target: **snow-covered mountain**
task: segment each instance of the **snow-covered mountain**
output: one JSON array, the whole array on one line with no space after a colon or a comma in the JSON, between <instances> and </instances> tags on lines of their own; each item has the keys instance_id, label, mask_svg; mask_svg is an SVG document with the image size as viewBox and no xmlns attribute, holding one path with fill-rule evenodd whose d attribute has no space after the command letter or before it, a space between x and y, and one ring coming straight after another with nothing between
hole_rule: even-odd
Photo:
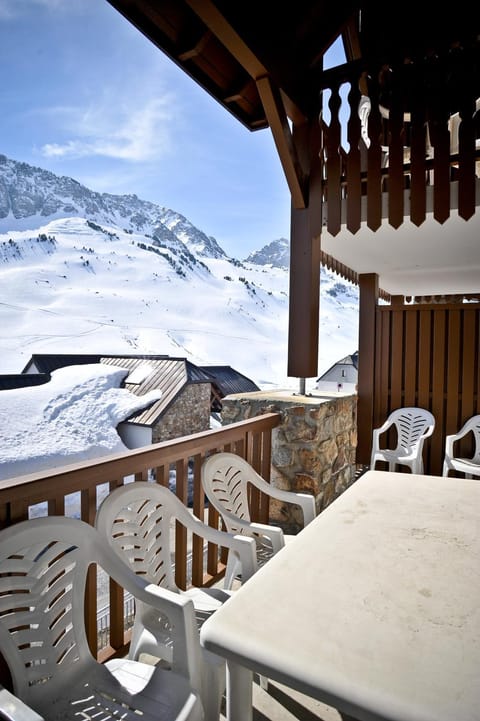
<instances>
[{"instance_id":1,"label":"snow-covered mountain","mask_svg":"<svg viewBox=\"0 0 480 721\"><path fill-rule=\"evenodd\" d=\"M242 261L227 256L216 239L205 234L177 212L131 195L118 196L92 191L76 181L0 156L0 373L19 373L34 352L131 353L167 354L185 357L200 365L229 364L262 386L292 386L293 380L286 378L288 321L288 241L279 238ZM338 359L357 350L358 289L322 268L319 371L326 370Z\"/></svg>"},{"instance_id":2,"label":"snow-covered mountain","mask_svg":"<svg viewBox=\"0 0 480 721\"><path fill-rule=\"evenodd\" d=\"M277 268L289 269L290 253L290 248L288 240L284 238L272 241L261 249L253 252L247 257L246 261L260 265L270 265Z\"/></svg>"}]
</instances>

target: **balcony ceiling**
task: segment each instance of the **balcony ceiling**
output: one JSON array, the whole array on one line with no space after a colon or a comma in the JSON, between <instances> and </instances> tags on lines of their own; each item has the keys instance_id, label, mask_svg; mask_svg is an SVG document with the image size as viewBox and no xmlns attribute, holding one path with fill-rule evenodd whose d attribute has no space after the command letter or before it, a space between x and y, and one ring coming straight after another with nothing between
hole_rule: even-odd
<instances>
[{"instance_id":1,"label":"balcony ceiling","mask_svg":"<svg viewBox=\"0 0 480 721\"><path fill-rule=\"evenodd\" d=\"M431 216L418 228L407 217L399 229L392 228L384 218L380 231L370 231L363 223L361 228L355 235L344 229L335 237L324 231L321 237L322 249L337 260L360 273L378 273L380 288L392 295L408 295L419 296L463 294L480 294L480 212L467 222L459 217L454 209L450 218L442 225Z\"/></svg>"},{"instance_id":2,"label":"balcony ceiling","mask_svg":"<svg viewBox=\"0 0 480 721\"><path fill-rule=\"evenodd\" d=\"M480 36L480 3L460 0L452 5L409 0L388 6L369 2L298 0L294 3L281 3L276 0L153 0L107 0L250 131L257 131L269 126L255 81L267 75L280 92L286 114L295 123L319 113L324 53L339 35L343 36L347 61L399 63L406 58L415 61L433 53L444 54L457 43L464 47L477 49ZM346 231L333 238L322 235L322 249L357 272L378 272L382 289L390 293L427 294L478 292L480 288L480 231L478 213L468 222L454 218L456 211L452 209L452 217L442 225L433 220L418 229L406 219L400 229L390 230L386 220L376 233L361 230L354 235ZM478 82L478 68L472 74L472 82Z\"/></svg>"}]
</instances>

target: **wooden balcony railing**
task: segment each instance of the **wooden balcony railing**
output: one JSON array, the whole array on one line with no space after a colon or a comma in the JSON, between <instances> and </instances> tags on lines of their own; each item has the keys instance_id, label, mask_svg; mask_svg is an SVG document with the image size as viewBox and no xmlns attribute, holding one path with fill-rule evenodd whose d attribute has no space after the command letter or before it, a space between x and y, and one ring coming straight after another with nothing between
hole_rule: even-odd
<instances>
[{"instance_id":1,"label":"wooden balcony railing","mask_svg":"<svg viewBox=\"0 0 480 721\"><path fill-rule=\"evenodd\" d=\"M324 213L328 232L334 236L341 231L343 222L353 235L360 229L363 220L372 231L378 230L385 212L391 227L399 228L407 216L417 227L425 222L429 211L439 223L445 223L455 206L459 217L468 220L473 216L478 200L476 187L479 170L480 146L478 128L479 99L478 88L478 45L473 48L456 48L443 55L428 56L420 60L400 59L393 65L360 60L328 70L323 75L322 88L327 93L329 121L322 121L323 195L326 206Z\"/></svg>"},{"instance_id":2,"label":"wooden balcony railing","mask_svg":"<svg viewBox=\"0 0 480 721\"><path fill-rule=\"evenodd\" d=\"M200 478L201 463L206 456L215 451L228 450L247 458L262 476L270 480L271 446L272 429L280 423L280 414L269 413L220 428L89 461L42 472L0 481L0 528L40 515L62 515L78 517L90 524L94 523L98 502L113 488L133 480L151 479L163 485L169 485L197 517L205 518L210 525L219 527L219 518L213 508L206 509ZM101 661L124 652L129 639L127 615L132 615L122 589L112 583L109 588L101 589L101 575L92 567L88 583L86 614L87 632L91 649ZM189 585L208 586L221 579L225 569L225 560L220 549L212 544L204 548L200 538L187 539L186 529L178 524L175 530L175 574L177 586L184 589ZM257 496L253 500L255 520L262 522L268 521L268 501ZM108 612L107 628L97 622L99 592L105 595ZM7 681L2 676L5 671L0 664L0 683Z\"/></svg>"}]
</instances>

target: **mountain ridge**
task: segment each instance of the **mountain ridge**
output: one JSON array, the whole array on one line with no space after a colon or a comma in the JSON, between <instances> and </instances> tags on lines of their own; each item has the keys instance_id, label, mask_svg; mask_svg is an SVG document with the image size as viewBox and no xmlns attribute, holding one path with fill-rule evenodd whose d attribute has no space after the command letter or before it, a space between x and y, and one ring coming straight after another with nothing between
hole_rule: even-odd
<instances>
[{"instance_id":1,"label":"mountain ridge","mask_svg":"<svg viewBox=\"0 0 480 721\"><path fill-rule=\"evenodd\" d=\"M178 212L140 199L135 195L118 196L92 191L72 179L0 156L0 271L3 289L0 298L1 337L4 350L0 357L0 372L19 372L33 352L129 352L181 354L199 365L216 364L231 365L263 387L291 384L286 374L288 323L288 240L280 238L242 260L228 257L215 238L208 236ZM322 268L322 299L319 323L327 340L319 360L320 369L357 349L358 289Z\"/></svg>"}]
</instances>

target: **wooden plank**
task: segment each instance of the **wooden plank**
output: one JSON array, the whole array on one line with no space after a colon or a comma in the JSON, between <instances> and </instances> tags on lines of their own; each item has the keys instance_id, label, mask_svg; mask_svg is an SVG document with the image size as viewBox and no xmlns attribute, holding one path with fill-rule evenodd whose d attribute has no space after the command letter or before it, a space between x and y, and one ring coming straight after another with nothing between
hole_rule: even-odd
<instances>
[{"instance_id":1,"label":"wooden plank","mask_svg":"<svg viewBox=\"0 0 480 721\"><path fill-rule=\"evenodd\" d=\"M327 167L326 171L327 203L327 225L328 231L332 236L336 236L340 232L341 226L341 157L339 151L341 144L341 127L339 119L339 113L341 105L341 101L338 84L331 88L331 95L328 103L331 118L330 125L326 134L326 140L327 158L326 163Z\"/></svg>"},{"instance_id":2,"label":"wooden plank","mask_svg":"<svg viewBox=\"0 0 480 721\"><path fill-rule=\"evenodd\" d=\"M257 87L284 172L291 195L293 206L300 209L306 207L306 180L297 153L294 141L279 91L275 87L267 75L257 79Z\"/></svg>"},{"instance_id":3,"label":"wooden plank","mask_svg":"<svg viewBox=\"0 0 480 721\"><path fill-rule=\"evenodd\" d=\"M402 407L405 405L404 398L404 343L403 339L404 331L404 314L403 310L397 310L397 306L392 306L391 317L391 325L392 323L391 337L390 374L391 380L390 403L389 412Z\"/></svg>"},{"instance_id":4,"label":"wooden plank","mask_svg":"<svg viewBox=\"0 0 480 721\"><path fill-rule=\"evenodd\" d=\"M432 363L432 318L430 310L420 308L417 312L419 316L419 349L418 356L419 360L418 365L418 406L427 410L431 410L431 385Z\"/></svg>"},{"instance_id":5,"label":"wooden plank","mask_svg":"<svg viewBox=\"0 0 480 721\"><path fill-rule=\"evenodd\" d=\"M476 179L476 164L475 160L476 138L475 124L474 120L475 112L475 97L470 97L464 95L462 107L460 111L460 124L458 130L459 145L458 192L458 212L459 216L466 220L470 219L475 213Z\"/></svg>"},{"instance_id":6,"label":"wooden plank","mask_svg":"<svg viewBox=\"0 0 480 721\"><path fill-rule=\"evenodd\" d=\"M480 312L477 311L476 318L476 335L477 339L476 348L476 365L477 369L476 380L475 392L476 402L474 409L474 414L480 414Z\"/></svg>"},{"instance_id":7,"label":"wooden plank","mask_svg":"<svg viewBox=\"0 0 480 721\"><path fill-rule=\"evenodd\" d=\"M377 309L377 324L378 322L376 344L377 348L376 353L376 369L374 415L374 427L380 426L386 419L389 413L390 405L390 390L391 386L390 375L390 349L391 327L391 308L383 306Z\"/></svg>"},{"instance_id":8,"label":"wooden plank","mask_svg":"<svg viewBox=\"0 0 480 721\"><path fill-rule=\"evenodd\" d=\"M426 155L427 151L426 144L427 137L426 132L426 113L423 95L417 91L413 93L411 116L411 145L410 149L411 159L411 182L410 205L410 216L411 220L416 226L420 226L426 219L426 184L427 176Z\"/></svg>"},{"instance_id":9,"label":"wooden plank","mask_svg":"<svg viewBox=\"0 0 480 721\"><path fill-rule=\"evenodd\" d=\"M448 120L449 116L447 103L447 98L440 92L435 98L434 110L432 110L433 118L429 123L429 128L434 149L433 170L434 183L433 214L435 219L441 223L445 222L448 218L450 214L450 136L448 128Z\"/></svg>"},{"instance_id":10,"label":"wooden plank","mask_svg":"<svg viewBox=\"0 0 480 721\"><path fill-rule=\"evenodd\" d=\"M391 93L391 107L389 113L388 161L389 172L388 179L388 202L389 222L392 227L397 228L403 224L404 220L404 184L403 163L404 149L403 96L398 93Z\"/></svg>"},{"instance_id":11,"label":"wooden plank","mask_svg":"<svg viewBox=\"0 0 480 721\"><path fill-rule=\"evenodd\" d=\"M453 310L448 311L447 322L447 337L446 354L447 362L446 385L445 434L454 433L458 430L460 421L460 405L459 401L461 390L460 368L461 366L461 347L460 343L461 337L461 328L462 314L460 309L455 311Z\"/></svg>"},{"instance_id":12,"label":"wooden plank","mask_svg":"<svg viewBox=\"0 0 480 721\"><path fill-rule=\"evenodd\" d=\"M252 521L269 523L269 506L270 497L262 493L256 487L250 487L250 497L251 501L250 505ZM258 434L250 439L249 448L249 461L253 468L259 473L261 468L261 439Z\"/></svg>"},{"instance_id":13,"label":"wooden plank","mask_svg":"<svg viewBox=\"0 0 480 721\"><path fill-rule=\"evenodd\" d=\"M175 580L178 587L183 590L187 588L188 581L187 576L187 528L177 521L175 523ZM176 475L176 495L187 507L188 489L188 465L185 459L178 459L175 465Z\"/></svg>"},{"instance_id":14,"label":"wooden plank","mask_svg":"<svg viewBox=\"0 0 480 721\"><path fill-rule=\"evenodd\" d=\"M110 579L109 586L109 598L110 620L109 638L110 646L114 649L119 649L123 647L124 643L124 593L122 587L117 584L113 579Z\"/></svg>"},{"instance_id":15,"label":"wooden plank","mask_svg":"<svg viewBox=\"0 0 480 721\"><path fill-rule=\"evenodd\" d=\"M433 323L432 396L432 406L431 411L435 417L436 425L434 433L430 440L431 453L429 467L432 474L441 475L443 462L445 429L445 380L446 347L446 310L438 309L434 312Z\"/></svg>"},{"instance_id":16,"label":"wooden plank","mask_svg":"<svg viewBox=\"0 0 480 721\"><path fill-rule=\"evenodd\" d=\"M357 463L368 464L370 460L372 439L373 423L374 383L375 373L375 348L376 306L378 299L378 276L374 274L360 274L359 279L360 298L359 307L359 362L358 369L357 436Z\"/></svg>"},{"instance_id":17,"label":"wooden plank","mask_svg":"<svg viewBox=\"0 0 480 721\"><path fill-rule=\"evenodd\" d=\"M370 87L371 110L368 125L370 144L367 155L368 160L367 175L367 225L371 230L376 231L381 226L382 220L382 178L381 163L382 157L380 140L381 128L381 118L378 106L378 90L376 84L372 83Z\"/></svg>"},{"instance_id":18,"label":"wooden plank","mask_svg":"<svg viewBox=\"0 0 480 721\"><path fill-rule=\"evenodd\" d=\"M463 313L462 356L461 381L461 395L459 423L463 425L464 422L473 415L476 415L475 405L476 383L476 370L478 366L478 354L479 344L478 323L480 316L478 310L471 310L466 307ZM460 429L460 424L459 426L454 432Z\"/></svg>"},{"instance_id":19,"label":"wooden plank","mask_svg":"<svg viewBox=\"0 0 480 721\"><path fill-rule=\"evenodd\" d=\"M96 657L98 644L97 637L97 568L96 564L92 564L89 568L87 572L85 595L85 629L89 647L93 656Z\"/></svg>"},{"instance_id":20,"label":"wooden plank","mask_svg":"<svg viewBox=\"0 0 480 721\"><path fill-rule=\"evenodd\" d=\"M202 454L196 454L193 460L193 477L194 475L192 509L194 516L203 520L205 512L205 495L202 488L201 479L201 468L203 460ZM196 586L202 586L204 577L204 544L203 539L193 533L192 542L192 584Z\"/></svg>"},{"instance_id":21,"label":"wooden plank","mask_svg":"<svg viewBox=\"0 0 480 721\"><path fill-rule=\"evenodd\" d=\"M80 515L82 520L91 525L94 525L97 508L96 487L83 489L80 494Z\"/></svg>"},{"instance_id":22,"label":"wooden plank","mask_svg":"<svg viewBox=\"0 0 480 721\"><path fill-rule=\"evenodd\" d=\"M405 388L403 405L407 407L412 406L417 406L417 380L419 360L417 341L418 343L418 320L417 313L406 311L405 316L405 340L404 363L405 367L404 388Z\"/></svg>"},{"instance_id":23,"label":"wooden plank","mask_svg":"<svg viewBox=\"0 0 480 721\"><path fill-rule=\"evenodd\" d=\"M303 146L304 153L311 159L308 208L302 209L292 208L291 219L291 249L290 258L288 363L287 372L289 377L308 378L316 376L318 372L320 289L320 237L322 225L322 162L319 156L320 146L320 128L316 119L310 127L296 130L297 146Z\"/></svg>"},{"instance_id":24,"label":"wooden plank","mask_svg":"<svg viewBox=\"0 0 480 721\"><path fill-rule=\"evenodd\" d=\"M351 87L348 97L348 101L350 109L350 115L347 127L347 138L349 145L346 167L347 176L346 191L346 199L347 227L350 232L355 233L361 228L361 203L362 199L361 178L361 159L359 147L360 139L360 120L358 114L358 107L360 99L360 94L358 83L353 79L351 83Z\"/></svg>"}]
</instances>

